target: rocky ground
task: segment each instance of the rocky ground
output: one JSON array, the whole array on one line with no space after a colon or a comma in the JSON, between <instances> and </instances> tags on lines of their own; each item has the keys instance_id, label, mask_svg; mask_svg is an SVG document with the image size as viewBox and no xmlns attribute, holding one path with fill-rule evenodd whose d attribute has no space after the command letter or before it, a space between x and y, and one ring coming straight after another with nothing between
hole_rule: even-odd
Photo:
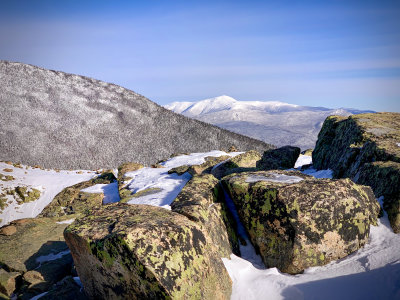
<instances>
[{"instance_id":1,"label":"rocky ground","mask_svg":"<svg viewBox=\"0 0 400 300\"><path fill-rule=\"evenodd\" d=\"M400 233L400 113L376 113L351 116L347 118L339 117L329 117L322 127L316 147L313 153L313 159L315 167L321 169L331 168L335 178L349 178L358 183L368 185L372 187L377 197L384 196L384 207L388 214L391 225L396 233Z\"/></svg>"},{"instance_id":2,"label":"rocky ground","mask_svg":"<svg viewBox=\"0 0 400 300\"><path fill-rule=\"evenodd\" d=\"M321 161L311 165L311 151L300 154L299 148L289 146L267 151L230 152L216 151L206 153L178 154L154 164L151 168L135 163L123 163L118 169L93 172L71 171L71 175L86 175L68 186L53 181L59 192L44 204L45 188L27 184L26 189L16 188L21 185L14 169L29 173L34 169L2 162L2 192L14 188L14 194L8 193L5 203L12 202L5 210L23 210L25 204L38 203L42 207L31 219L14 213L0 229L0 292L2 298L68 299L161 298L184 299L255 299L267 296L272 299L288 299L333 298L358 299L367 297L400 298L400 255L398 251L400 239L386 223L387 213L396 232L392 204L398 194L396 188L372 182L396 183L399 178L391 166L396 163L397 148L384 148L392 142L376 140L375 135L396 141L397 136L388 133L396 133L397 123L391 127L377 123L376 118L395 121L398 115L360 115L361 121L328 118L321 132L318 146L312 153L317 162L322 156L328 159L332 170L314 170L314 166L323 167ZM349 145L359 169L352 167L349 154L339 155L337 146L348 140L353 142ZM333 163L338 160L356 171L347 176ZM379 124L378 128L363 131L357 122ZM376 196L385 196L385 212L381 208ZM374 162L368 162L366 153L373 153ZM367 286L361 292L357 287L361 281ZM329 179L333 175L337 177L352 177L353 181L348 178ZM373 168L379 163L379 172Z\"/></svg>"}]
</instances>

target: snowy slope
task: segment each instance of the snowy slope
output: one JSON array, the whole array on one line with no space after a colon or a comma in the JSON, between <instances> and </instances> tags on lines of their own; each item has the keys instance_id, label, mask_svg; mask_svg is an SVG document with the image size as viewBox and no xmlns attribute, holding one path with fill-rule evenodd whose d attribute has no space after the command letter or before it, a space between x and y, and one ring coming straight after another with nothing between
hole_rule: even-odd
<instances>
[{"instance_id":1,"label":"snowy slope","mask_svg":"<svg viewBox=\"0 0 400 300\"><path fill-rule=\"evenodd\" d=\"M266 269L250 244L246 246L241 246L242 257L238 257L232 254L229 258L222 258L233 283L233 291L231 299L329 299L349 299L353 300L362 299L400 299L400 235L393 234L386 215L378 221L378 226L371 226L370 241L365 247L345 258L331 263L322 267L316 267L305 270L304 274L290 275L279 272L276 268ZM128 185L130 189L137 192L149 188L157 187L162 190L157 194L149 195L137 198L130 203L141 203L162 206L168 209L171 202L190 178L188 172L180 176L166 173L169 169L182 165L203 163L206 156L218 156L227 154L218 150L206 153L196 153L175 157L163 163L164 168L155 169L145 168L126 174L133 178ZM64 185L92 177L93 173L78 174L74 171L46 171L24 167L21 171L15 170L14 175L25 184L34 186L41 185L48 191L54 182L59 190ZM310 169L304 173L320 178L328 178L332 176L332 172L328 170L317 171ZM300 156L296 164L297 167L310 163L310 156ZM103 184L86 189L89 192L102 192ZM18 207L19 212L27 214L28 207ZM109 185L109 189L115 188L114 195L117 191L117 185ZM40 199L38 205L45 200ZM1 167L8 167L2 163ZM235 155L240 153L231 153Z\"/></svg>"},{"instance_id":2,"label":"snowy slope","mask_svg":"<svg viewBox=\"0 0 400 300\"><path fill-rule=\"evenodd\" d=\"M197 151L205 152L216 149L228 149L233 145L243 151L254 149L261 151L271 149L271 145L220 128L215 126L184 117L160 106L141 95L117 85L82 76L44 69L30 65L9 62L0 60L0 159L32 165L39 164L48 168L74 169L114 168L126 161L133 161L147 165L151 165L173 153L189 153Z\"/></svg>"},{"instance_id":3,"label":"snowy slope","mask_svg":"<svg viewBox=\"0 0 400 300\"><path fill-rule=\"evenodd\" d=\"M66 187L73 185L80 182L88 180L96 176L95 171L80 170L72 171L60 170L62 171L48 170L43 170L39 168L34 168L27 166L16 167L4 162L0 162L0 174L12 176L15 179L8 181L0 181L0 194L6 194L6 189L12 189L18 186L31 188L35 188L41 192L40 198L35 201L24 203L19 206L12 195L4 195L7 199L7 206L2 210L0 210L0 227L16 219L29 218L35 217L52 201L54 197Z\"/></svg>"},{"instance_id":4,"label":"snowy slope","mask_svg":"<svg viewBox=\"0 0 400 300\"><path fill-rule=\"evenodd\" d=\"M323 122L327 116L332 115L348 116L354 113L368 112L351 109L332 109L320 107L312 107L302 106L275 101L240 101L228 96L221 96L215 98L207 99L196 102L174 102L164 106L166 108L189 117L222 127L226 129L271 143L277 146L291 145L298 146L304 150L310 148L314 148L317 137Z\"/></svg>"}]
</instances>

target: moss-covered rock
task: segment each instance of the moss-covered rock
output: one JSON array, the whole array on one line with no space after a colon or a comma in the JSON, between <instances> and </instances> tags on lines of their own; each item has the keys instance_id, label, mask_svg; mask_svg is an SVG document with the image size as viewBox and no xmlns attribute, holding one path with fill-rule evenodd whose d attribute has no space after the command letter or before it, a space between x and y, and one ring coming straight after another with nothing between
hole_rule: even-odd
<instances>
[{"instance_id":1,"label":"moss-covered rock","mask_svg":"<svg viewBox=\"0 0 400 300\"><path fill-rule=\"evenodd\" d=\"M172 211L182 214L198 224L202 227L202 231L208 233L213 243L223 257L228 257L233 252L238 255L240 253L237 236L234 230L233 222L230 213L221 196L221 192L219 182L212 174L205 174L203 175L195 175L185 186L171 205Z\"/></svg>"},{"instance_id":2,"label":"moss-covered rock","mask_svg":"<svg viewBox=\"0 0 400 300\"><path fill-rule=\"evenodd\" d=\"M29 188L26 186L18 186L15 188L15 192L18 196L18 198L16 198L18 204L20 204L24 203L38 200L40 198L41 192L37 189L33 188Z\"/></svg>"},{"instance_id":3,"label":"moss-covered rock","mask_svg":"<svg viewBox=\"0 0 400 300\"><path fill-rule=\"evenodd\" d=\"M278 267L281 271L295 274L301 272L306 268L313 266L323 265L331 261L344 257L360 248L368 241L370 224L376 224L377 217L380 207L374 196L370 187L358 185L347 179L336 180L324 179L315 179L299 172L274 170L233 174L222 179L223 186L227 189L237 209L240 218L247 231L254 246L260 253L263 260L267 267Z\"/></svg>"},{"instance_id":4,"label":"moss-covered rock","mask_svg":"<svg viewBox=\"0 0 400 300\"><path fill-rule=\"evenodd\" d=\"M118 203L105 206L101 209L92 209L91 214L77 220L65 230L64 235L73 257L79 275L89 297L95 299L113 299L117 298L138 299L229 299L231 292L231 282L228 274L223 265L220 254L200 225L185 216L162 208L145 205L131 205Z\"/></svg>"},{"instance_id":5,"label":"moss-covered rock","mask_svg":"<svg viewBox=\"0 0 400 300\"><path fill-rule=\"evenodd\" d=\"M3 181L11 181L16 179L11 175L5 175L0 173L0 180Z\"/></svg>"},{"instance_id":6,"label":"moss-covered rock","mask_svg":"<svg viewBox=\"0 0 400 300\"><path fill-rule=\"evenodd\" d=\"M371 186L376 196L384 196L384 208L388 215L389 220L394 232L400 233L400 163L389 161L381 162L383 161L376 161L378 162L365 163L362 167L359 173L360 174L356 181L362 184Z\"/></svg>"},{"instance_id":7,"label":"moss-covered rock","mask_svg":"<svg viewBox=\"0 0 400 300\"><path fill-rule=\"evenodd\" d=\"M18 277L22 275L18 272L8 272L0 267L0 293L3 293L4 295L11 296L15 290L17 285L16 282Z\"/></svg>"},{"instance_id":8,"label":"moss-covered rock","mask_svg":"<svg viewBox=\"0 0 400 300\"><path fill-rule=\"evenodd\" d=\"M227 160L231 158L231 157L227 155L222 155L224 156L214 157L210 157L210 156L205 158L205 162L199 165L192 165L189 167L188 171L191 175L210 174L214 166Z\"/></svg>"},{"instance_id":9,"label":"moss-covered rock","mask_svg":"<svg viewBox=\"0 0 400 300\"><path fill-rule=\"evenodd\" d=\"M260 161L257 162L257 168L263 170L287 169L293 168L300 154L300 148L291 146L285 146L275 149L265 151Z\"/></svg>"},{"instance_id":10,"label":"moss-covered rock","mask_svg":"<svg viewBox=\"0 0 400 300\"><path fill-rule=\"evenodd\" d=\"M153 188L149 188L133 193L127 189L125 189L119 194L123 195L123 198L118 202L122 203L126 203L134 198L137 198L149 195L158 193L162 191L162 189L160 188L155 187Z\"/></svg>"},{"instance_id":11,"label":"moss-covered rock","mask_svg":"<svg viewBox=\"0 0 400 300\"><path fill-rule=\"evenodd\" d=\"M177 166L179 167L171 168L172 169L168 170L168 174L172 174L175 173L179 175L182 175L188 171L190 166L188 165L184 165L180 166Z\"/></svg>"},{"instance_id":12,"label":"moss-covered rock","mask_svg":"<svg viewBox=\"0 0 400 300\"><path fill-rule=\"evenodd\" d=\"M8 206L7 199L5 194L0 194L0 212L5 208Z\"/></svg>"},{"instance_id":13,"label":"moss-covered rock","mask_svg":"<svg viewBox=\"0 0 400 300\"><path fill-rule=\"evenodd\" d=\"M84 182L82 182L66 188L56 195L50 204L46 206L40 214L39 217L57 217L67 215L79 214L86 213L88 209L95 207L100 207L104 198L104 194L100 193L90 193L82 192L81 190L97 184L107 184L112 182L117 179L112 172L105 172L95 178Z\"/></svg>"},{"instance_id":14,"label":"moss-covered rock","mask_svg":"<svg viewBox=\"0 0 400 300\"><path fill-rule=\"evenodd\" d=\"M127 187L132 178L127 176L126 177L126 173L136 171L144 167L142 164L131 162L121 164L118 168L118 190L121 202L124 203L128 202L132 197L132 193Z\"/></svg>"},{"instance_id":15,"label":"moss-covered rock","mask_svg":"<svg viewBox=\"0 0 400 300\"><path fill-rule=\"evenodd\" d=\"M387 212L392 226L395 232L400 232L399 224L400 220L400 185L395 183L399 181L398 165L400 161L400 113L375 113L371 114L365 114L353 115L347 118L343 117L333 116L327 118L319 134L317 144L312 156L314 165L318 169L332 169L334 177L339 178L347 177L362 184L370 185L373 189L376 196L385 196L384 207Z\"/></svg>"},{"instance_id":16,"label":"moss-covered rock","mask_svg":"<svg viewBox=\"0 0 400 300\"><path fill-rule=\"evenodd\" d=\"M181 175L185 173L185 172L189 172L192 176L195 175L206 174L210 174L214 166L226 160L231 158L231 156L225 155L217 157L215 157L209 156L205 158L205 162L201 164L195 165L184 165L173 168L168 171L168 174L177 173L175 174Z\"/></svg>"},{"instance_id":17,"label":"moss-covered rock","mask_svg":"<svg viewBox=\"0 0 400 300\"><path fill-rule=\"evenodd\" d=\"M303 155L309 156L312 156L313 149L307 149L303 151L300 153Z\"/></svg>"},{"instance_id":18,"label":"moss-covered rock","mask_svg":"<svg viewBox=\"0 0 400 300\"><path fill-rule=\"evenodd\" d=\"M238 149L233 145L229 147L228 152L238 152Z\"/></svg>"},{"instance_id":19,"label":"moss-covered rock","mask_svg":"<svg viewBox=\"0 0 400 300\"><path fill-rule=\"evenodd\" d=\"M125 182L130 180L130 178L125 177L125 175L126 173L138 170L144 167L143 165L138 163L132 162L128 162L121 164L118 168L118 184L119 190L123 188L126 184Z\"/></svg>"},{"instance_id":20,"label":"moss-covered rock","mask_svg":"<svg viewBox=\"0 0 400 300\"><path fill-rule=\"evenodd\" d=\"M212 169L211 172L212 175L219 179L230 174L235 173L253 170L255 170L257 162L261 159L260 153L254 150L250 150L250 151L243 153L232 158Z\"/></svg>"},{"instance_id":21,"label":"moss-covered rock","mask_svg":"<svg viewBox=\"0 0 400 300\"><path fill-rule=\"evenodd\" d=\"M14 221L0 229L0 265L10 271L25 272L36 268L40 265L36 260L38 257L56 253L67 250L67 247L64 241L63 232L67 224L59 224L56 222L64 219L60 218L39 218L37 219L22 219ZM3 233L8 231L8 235ZM9 227L13 230L8 230Z\"/></svg>"},{"instance_id":22,"label":"moss-covered rock","mask_svg":"<svg viewBox=\"0 0 400 300\"><path fill-rule=\"evenodd\" d=\"M3 268L7 273L16 275L18 280L13 288L13 293L20 299L29 299L48 290L57 282L67 275L71 275L73 262L67 246L64 240L63 232L67 224L57 223L65 220L67 217L49 218L22 219L11 222L9 225L0 228L0 269ZM52 257L51 261L45 258Z\"/></svg>"}]
</instances>

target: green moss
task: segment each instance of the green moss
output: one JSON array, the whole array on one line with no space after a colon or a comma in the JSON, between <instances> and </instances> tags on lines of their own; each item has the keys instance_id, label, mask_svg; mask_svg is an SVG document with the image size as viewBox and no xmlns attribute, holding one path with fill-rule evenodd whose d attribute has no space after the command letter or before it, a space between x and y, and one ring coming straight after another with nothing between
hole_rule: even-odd
<instances>
[{"instance_id":1,"label":"green moss","mask_svg":"<svg viewBox=\"0 0 400 300\"><path fill-rule=\"evenodd\" d=\"M24 186L17 186L15 189L15 193L18 195L20 200L16 199L19 204L38 200L40 198L41 192L38 190L34 188L28 191L28 187Z\"/></svg>"},{"instance_id":2,"label":"green moss","mask_svg":"<svg viewBox=\"0 0 400 300\"><path fill-rule=\"evenodd\" d=\"M7 201L6 203L7 199L6 197L1 197L0 195L0 210L2 210L8 206Z\"/></svg>"},{"instance_id":3,"label":"green moss","mask_svg":"<svg viewBox=\"0 0 400 300\"><path fill-rule=\"evenodd\" d=\"M119 191L120 199L120 203L126 203L130 200L132 199L132 192L129 190L125 188Z\"/></svg>"},{"instance_id":4,"label":"green moss","mask_svg":"<svg viewBox=\"0 0 400 300\"><path fill-rule=\"evenodd\" d=\"M144 196L153 194L158 193L162 191L162 189L160 188L154 187L156 188L149 188L135 193L130 196L133 198L138 198Z\"/></svg>"},{"instance_id":5,"label":"green moss","mask_svg":"<svg viewBox=\"0 0 400 300\"><path fill-rule=\"evenodd\" d=\"M11 181L16 179L12 176L10 175L5 175L0 173L0 180L5 181Z\"/></svg>"}]
</instances>

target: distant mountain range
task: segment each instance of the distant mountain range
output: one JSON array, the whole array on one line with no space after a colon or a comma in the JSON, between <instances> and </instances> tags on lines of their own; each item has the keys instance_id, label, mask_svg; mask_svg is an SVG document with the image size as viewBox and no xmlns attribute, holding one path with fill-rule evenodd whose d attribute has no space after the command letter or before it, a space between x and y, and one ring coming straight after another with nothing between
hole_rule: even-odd
<instances>
[{"instance_id":1,"label":"distant mountain range","mask_svg":"<svg viewBox=\"0 0 400 300\"><path fill-rule=\"evenodd\" d=\"M303 149L314 148L317 137L323 123L327 116L334 115L347 116L354 114L373 112L347 108L333 109L322 107L314 107L302 106L274 101L240 101L228 96L222 96L214 98L194 102L174 102L164 106L164 107L182 115L212 124L216 125L223 128L279 146L290 145L297 146Z\"/></svg>"},{"instance_id":2,"label":"distant mountain range","mask_svg":"<svg viewBox=\"0 0 400 300\"><path fill-rule=\"evenodd\" d=\"M217 149L227 149L233 145L243 151L254 149L262 152L273 147L260 141L225 130L218 127L185 117L165 109L141 95L119 86L82 76L44 69L35 66L19 63L14 63L0 60L0 160L19 162L29 165L39 165L49 168L71 169L116 168L121 162L132 161L148 165L168 157L174 152L205 152Z\"/></svg>"}]
</instances>

